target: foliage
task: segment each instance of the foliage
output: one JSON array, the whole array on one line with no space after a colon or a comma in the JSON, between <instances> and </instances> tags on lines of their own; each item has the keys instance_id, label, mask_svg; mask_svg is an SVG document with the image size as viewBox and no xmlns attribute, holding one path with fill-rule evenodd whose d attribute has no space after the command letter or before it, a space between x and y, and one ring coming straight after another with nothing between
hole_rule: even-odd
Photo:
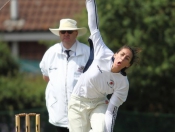
<instances>
[{"instance_id":1,"label":"foliage","mask_svg":"<svg viewBox=\"0 0 175 132\"><path fill-rule=\"evenodd\" d=\"M46 83L42 83L44 82L41 76L32 75L24 74L20 74L20 73L14 77L5 77L1 76L0 79L0 94L1 92L0 100L0 104L4 107L0 107L0 110L11 110L9 111L16 110L26 109L37 108L41 108L45 107L44 93L45 89Z\"/></svg>"},{"instance_id":2,"label":"foliage","mask_svg":"<svg viewBox=\"0 0 175 132\"><path fill-rule=\"evenodd\" d=\"M0 64L0 92L1 94L0 99L0 103L1 105L0 110L15 110L37 108L45 107L44 93L45 89L46 83L42 83L44 82L41 76L27 74L23 74L19 72L19 65L17 61L12 57L10 52L6 43L0 43L0 57L1 55Z\"/></svg>"},{"instance_id":3,"label":"foliage","mask_svg":"<svg viewBox=\"0 0 175 132\"><path fill-rule=\"evenodd\" d=\"M12 57L10 53L9 48L8 48L6 43L0 42L0 58L1 56L0 61L0 75L6 76L9 75L13 75L11 76L15 75L16 71L17 73L19 69L19 66L16 60Z\"/></svg>"},{"instance_id":4,"label":"foliage","mask_svg":"<svg viewBox=\"0 0 175 132\"><path fill-rule=\"evenodd\" d=\"M136 0L132 1L126 0L96 0L98 6L99 24L100 30L103 38L105 42L114 52L122 45L126 44L131 46L138 47L142 48L141 61L140 66L135 66L131 67L128 73L130 84L130 88L128 98L126 102L121 107L121 109L134 111L149 112L158 112L171 113L175 112L174 101L175 103L175 90L174 88L175 84L174 77L175 55L174 51L175 47L175 2L171 0L160 0L154 1L150 0L144 1ZM87 21L87 12L86 14L86 18L82 17L81 21Z\"/></svg>"}]
</instances>

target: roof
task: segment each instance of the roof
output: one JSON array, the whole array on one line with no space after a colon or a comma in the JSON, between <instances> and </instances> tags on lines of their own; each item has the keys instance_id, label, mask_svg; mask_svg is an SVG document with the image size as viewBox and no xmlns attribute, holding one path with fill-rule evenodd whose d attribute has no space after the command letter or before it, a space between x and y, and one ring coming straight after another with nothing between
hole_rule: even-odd
<instances>
[{"instance_id":1,"label":"roof","mask_svg":"<svg viewBox=\"0 0 175 132\"><path fill-rule=\"evenodd\" d=\"M74 18L74 16L81 12L82 8L86 7L85 6L85 1L83 0L17 0L18 2L18 19L14 21L11 20L10 9L10 4L12 0L8 2L8 0L0 0L0 30L1 32L8 31L12 32L17 31L48 31L49 28L53 28L57 25L58 26L60 19L65 18Z\"/></svg>"}]
</instances>

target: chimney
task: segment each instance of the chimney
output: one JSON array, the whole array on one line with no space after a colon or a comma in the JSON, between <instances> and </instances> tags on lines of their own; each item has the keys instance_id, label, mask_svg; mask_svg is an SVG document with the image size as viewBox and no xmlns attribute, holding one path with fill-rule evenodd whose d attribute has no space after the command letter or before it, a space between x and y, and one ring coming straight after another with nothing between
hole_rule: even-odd
<instances>
[{"instance_id":1,"label":"chimney","mask_svg":"<svg viewBox=\"0 0 175 132\"><path fill-rule=\"evenodd\" d=\"M12 28L12 31L14 27L12 27L18 23L18 0L11 0L10 9L11 20L11 24L10 25L12 26L8 26ZM11 49L13 57L16 59L18 59L19 53L19 46L18 42L14 41L12 43L12 49Z\"/></svg>"},{"instance_id":2,"label":"chimney","mask_svg":"<svg viewBox=\"0 0 175 132\"><path fill-rule=\"evenodd\" d=\"M11 16L11 20L17 20L18 18L18 0L11 0L10 12Z\"/></svg>"}]
</instances>

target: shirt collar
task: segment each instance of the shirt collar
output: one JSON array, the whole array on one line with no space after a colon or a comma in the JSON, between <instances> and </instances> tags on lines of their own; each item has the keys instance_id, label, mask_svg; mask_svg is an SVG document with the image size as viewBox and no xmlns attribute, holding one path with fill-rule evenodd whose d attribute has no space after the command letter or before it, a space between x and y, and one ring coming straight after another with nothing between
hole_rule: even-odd
<instances>
[{"instance_id":1,"label":"shirt collar","mask_svg":"<svg viewBox=\"0 0 175 132\"><path fill-rule=\"evenodd\" d=\"M66 49L61 42L62 50L63 53L65 50L72 50L70 51L76 53L77 42L76 41L70 49Z\"/></svg>"}]
</instances>

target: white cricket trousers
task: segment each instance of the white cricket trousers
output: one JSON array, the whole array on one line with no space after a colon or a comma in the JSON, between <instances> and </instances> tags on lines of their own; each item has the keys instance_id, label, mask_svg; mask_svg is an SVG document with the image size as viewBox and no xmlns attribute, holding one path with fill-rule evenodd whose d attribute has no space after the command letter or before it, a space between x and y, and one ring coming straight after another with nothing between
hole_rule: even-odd
<instances>
[{"instance_id":1,"label":"white cricket trousers","mask_svg":"<svg viewBox=\"0 0 175 132\"><path fill-rule=\"evenodd\" d=\"M106 98L88 99L86 98L73 95L71 95L68 108L69 108L68 112L69 124L69 128L70 132L105 132L105 114L107 107L106 100L108 99Z\"/></svg>"}]
</instances>

